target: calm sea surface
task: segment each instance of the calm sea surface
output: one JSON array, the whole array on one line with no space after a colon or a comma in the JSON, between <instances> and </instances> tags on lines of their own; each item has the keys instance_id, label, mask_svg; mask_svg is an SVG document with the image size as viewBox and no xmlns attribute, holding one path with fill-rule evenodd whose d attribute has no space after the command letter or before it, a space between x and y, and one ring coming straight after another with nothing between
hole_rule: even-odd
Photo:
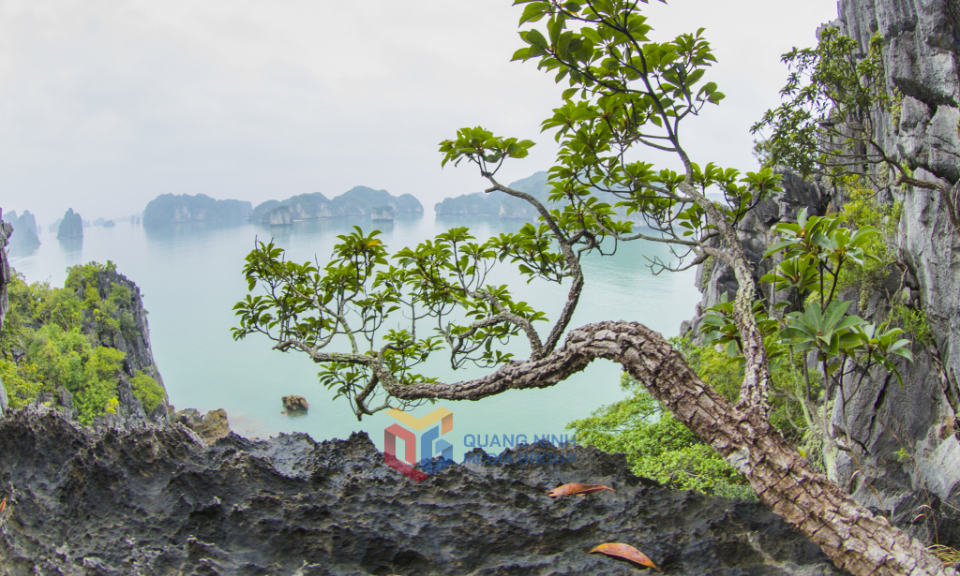
<instances>
[{"instance_id":1,"label":"calm sea surface","mask_svg":"<svg viewBox=\"0 0 960 576\"><path fill-rule=\"evenodd\" d=\"M113 260L121 272L140 286L149 315L152 348L171 401L177 408L226 409L233 431L248 437L263 437L285 432L306 432L318 440L347 437L354 431L366 431L382 451L383 429L395 422L383 412L358 422L343 399L332 402L333 393L317 384L317 367L303 354L273 352L270 341L255 335L236 343L229 334L236 321L231 307L247 293L242 271L245 255L253 248L256 237L272 237L298 262L318 257L323 264L338 236L356 225L371 229L371 221L326 220L297 223L289 227L272 229L254 224L191 223L155 230L120 222L115 228L87 227L83 241L57 241L52 233L41 234L42 246L29 252L11 252L11 264L31 282L45 280L62 287L68 266L94 261ZM669 253L663 245L637 242L621 247L615 257L588 257L584 263L586 286L571 327L602 320L637 320L669 337L677 334L681 321L690 317L699 298L692 272L654 276L646 264L654 255L669 260ZM585 371L550 389L510 392L476 402L448 402L419 408L414 414L420 417L443 405L454 413L454 428L451 439L458 462L462 457L466 435L563 435L566 424L624 396L619 387L620 368L615 364L598 360ZM523 223L490 219L435 220L431 214L420 218L377 224L389 249L413 245L450 227L468 225L479 240L501 232L515 231ZM518 298L556 318L565 299L567 288L540 282L526 284L507 263L494 276L495 283L511 283ZM311 405L307 416L282 415L281 395L303 395ZM429 373L451 381L479 376L480 370L453 371L438 356Z\"/></svg>"}]
</instances>

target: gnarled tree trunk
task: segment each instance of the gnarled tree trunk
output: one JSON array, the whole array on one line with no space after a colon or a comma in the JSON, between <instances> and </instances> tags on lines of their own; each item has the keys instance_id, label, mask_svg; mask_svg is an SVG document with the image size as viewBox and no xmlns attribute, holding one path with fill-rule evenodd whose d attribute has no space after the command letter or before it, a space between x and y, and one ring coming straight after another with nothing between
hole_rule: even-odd
<instances>
[{"instance_id":1,"label":"gnarled tree trunk","mask_svg":"<svg viewBox=\"0 0 960 576\"><path fill-rule=\"evenodd\" d=\"M761 501L823 549L836 565L856 575L940 575L955 574L954 570L945 567L917 541L890 524L885 518L875 516L841 491L837 485L812 469L807 461L764 419L733 406L699 379L682 357L661 335L637 323L623 322L600 322L571 331L563 347L539 360L512 363L483 378L454 384L429 383L412 386L392 386L389 392L399 398L478 399L510 389L539 388L551 386L582 370L594 359L602 358L618 362L683 423L709 444L746 476Z\"/></svg>"}]
</instances>

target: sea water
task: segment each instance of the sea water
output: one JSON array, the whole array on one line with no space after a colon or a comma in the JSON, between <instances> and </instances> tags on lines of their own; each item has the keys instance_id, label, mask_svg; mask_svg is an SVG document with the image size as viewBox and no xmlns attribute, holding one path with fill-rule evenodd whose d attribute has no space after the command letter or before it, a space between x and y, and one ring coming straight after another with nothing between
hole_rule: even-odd
<instances>
[{"instance_id":1,"label":"sea water","mask_svg":"<svg viewBox=\"0 0 960 576\"><path fill-rule=\"evenodd\" d=\"M382 451L385 429L397 421L382 412L358 421L343 398L331 402L334 393L318 384L318 366L302 353L272 351L272 342L256 334L235 342L229 330L237 324L232 307L248 293L242 271L245 256L254 248L256 239L273 239L294 261L327 260L338 235L351 232L353 226L382 230L381 238L391 250L414 245L454 226L468 226L479 240L518 229L524 222L483 218L436 219L431 215L374 223L367 219L312 220L278 228L246 223L184 223L152 230L123 221L113 228L85 227L83 239L60 240L45 232L37 249L10 252L11 265L30 282L43 281L62 287L67 267L92 261L113 261L119 271L140 286L148 316L152 349L171 402L176 408L226 409L232 430L246 437L262 437L304 431L317 440L345 438L355 431L366 431ZM419 408L412 413L419 418L442 406L453 412L453 430L445 436L453 446L455 460L460 461L471 439L492 436L513 438L564 437L567 424L625 396L620 387L621 367L609 361L595 361L584 371L555 386L545 389L512 391L478 401L439 402ZM586 283L570 327L603 320L636 320L669 337L678 334L680 322L691 317L700 296L694 284L694 271L654 275L649 266L651 259L677 262L665 244L638 241L619 245L615 256L586 255L582 261ZM529 284L509 263L500 264L491 279L496 284L509 283L515 296L556 319L566 299L568 286L538 281ZM440 354L431 360L426 373L448 382L470 379L487 373L477 368L452 371L448 358ZM305 396L311 407L305 415L283 414L282 395ZM547 322L537 324L543 338L549 329ZM511 345L511 350L521 355L525 347Z\"/></svg>"}]
</instances>

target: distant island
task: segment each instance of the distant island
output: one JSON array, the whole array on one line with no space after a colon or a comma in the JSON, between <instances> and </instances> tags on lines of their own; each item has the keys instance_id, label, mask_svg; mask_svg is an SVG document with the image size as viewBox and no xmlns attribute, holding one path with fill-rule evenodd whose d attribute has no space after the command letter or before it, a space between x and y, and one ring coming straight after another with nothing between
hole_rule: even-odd
<instances>
[{"instance_id":1,"label":"distant island","mask_svg":"<svg viewBox=\"0 0 960 576\"><path fill-rule=\"evenodd\" d=\"M79 213L75 213L71 207L65 214L58 227L57 239L74 238L83 238L83 221Z\"/></svg>"},{"instance_id":2,"label":"distant island","mask_svg":"<svg viewBox=\"0 0 960 576\"><path fill-rule=\"evenodd\" d=\"M488 193L478 192L445 199L433 207L438 218L466 216L484 216L497 217L502 220L520 220L535 221L540 215L530 203L498 191ZM507 187L530 194L549 209L559 209L562 205L548 201L550 190L547 171L540 171L526 178L510 183ZM628 215L626 207L613 207L621 220L640 222L638 214ZM610 196L603 201L615 206L620 199Z\"/></svg>"},{"instance_id":3,"label":"distant island","mask_svg":"<svg viewBox=\"0 0 960 576\"><path fill-rule=\"evenodd\" d=\"M252 212L252 204L246 201L232 200L217 200L203 194L198 194L194 196L186 195L163 194L148 203L143 213L142 222L144 227L160 227L183 222L243 220Z\"/></svg>"},{"instance_id":4,"label":"distant island","mask_svg":"<svg viewBox=\"0 0 960 576\"><path fill-rule=\"evenodd\" d=\"M479 192L446 199L433 206L437 217L475 216L493 216L503 219L535 220L539 215L534 207L525 201L497 191L489 193ZM546 172L542 171L520 180L512 183L507 187L528 193L546 205L549 191Z\"/></svg>"},{"instance_id":5,"label":"distant island","mask_svg":"<svg viewBox=\"0 0 960 576\"><path fill-rule=\"evenodd\" d=\"M330 200L323 194L319 192L294 196L283 201L271 200L261 203L248 216L249 221L272 225L289 225L296 221L326 218L357 217L368 217L377 221L390 221L397 215L422 215L424 211L422 204L413 196L409 194L395 196L384 190L376 190L363 186L358 186Z\"/></svg>"},{"instance_id":6,"label":"distant island","mask_svg":"<svg viewBox=\"0 0 960 576\"><path fill-rule=\"evenodd\" d=\"M39 229L37 225L35 217L29 210L25 210L18 218L15 211L11 211L7 217L7 222L13 225L13 232L9 242L9 248L14 249L35 248L41 244L38 235Z\"/></svg>"}]
</instances>

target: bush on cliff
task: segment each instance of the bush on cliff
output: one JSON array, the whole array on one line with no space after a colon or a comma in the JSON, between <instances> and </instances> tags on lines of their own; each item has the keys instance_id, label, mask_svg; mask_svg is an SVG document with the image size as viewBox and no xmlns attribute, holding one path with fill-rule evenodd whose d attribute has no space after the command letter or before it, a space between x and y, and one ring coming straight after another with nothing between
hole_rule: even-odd
<instances>
[{"instance_id":1,"label":"bush on cliff","mask_svg":"<svg viewBox=\"0 0 960 576\"><path fill-rule=\"evenodd\" d=\"M131 342L136 327L131 315L120 308L132 298L129 289L123 285L99 286L96 279L101 272L116 269L109 261L106 265L94 263L71 268L64 288L51 287L47 282L26 283L21 276L15 275L9 287L10 310L5 317L4 329L0 337L0 376L7 390L10 406L15 409L25 406L45 393L54 394L61 386L72 394L77 418L82 424L91 424L95 418L104 414L117 402L117 388L125 354L109 345L116 334L123 334ZM164 398L163 388L151 377L138 372L131 380L132 390L147 410L153 410Z\"/></svg>"}]
</instances>

